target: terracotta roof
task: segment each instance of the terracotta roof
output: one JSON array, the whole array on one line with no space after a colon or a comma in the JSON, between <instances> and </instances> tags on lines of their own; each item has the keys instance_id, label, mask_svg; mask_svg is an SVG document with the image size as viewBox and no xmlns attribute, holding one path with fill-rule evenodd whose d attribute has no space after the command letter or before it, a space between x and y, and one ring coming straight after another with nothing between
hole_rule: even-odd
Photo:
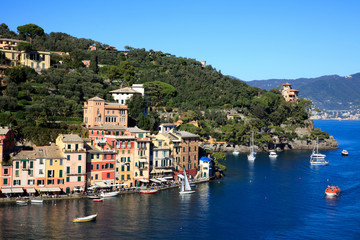
<instances>
[{"instance_id":1,"label":"terracotta roof","mask_svg":"<svg viewBox=\"0 0 360 240\"><path fill-rule=\"evenodd\" d=\"M137 127L130 127L128 128L127 129L127 130L133 133L146 133L150 131L143 130Z\"/></svg>"},{"instance_id":2,"label":"terracotta roof","mask_svg":"<svg viewBox=\"0 0 360 240\"><path fill-rule=\"evenodd\" d=\"M35 150L27 151L21 151L16 155L12 158L15 160L32 159L38 159L42 158L46 159L61 158L65 158L64 154L60 150L58 146L54 145L51 146L37 146L33 149Z\"/></svg>"},{"instance_id":3,"label":"terracotta roof","mask_svg":"<svg viewBox=\"0 0 360 240\"><path fill-rule=\"evenodd\" d=\"M293 89L289 90L292 92L299 92L299 90Z\"/></svg>"},{"instance_id":4,"label":"terracotta roof","mask_svg":"<svg viewBox=\"0 0 360 240\"><path fill-rule=\"evenodd\" d=\"M281 85L286 86L290 86L293 85L287 82L286 83Z\"/></svg>"},{"instance_id":5,"label":"terracotta roof","mask_svg":"<svg viewBox=\"0 0 360 240\"><path fill-rule=\"evenodd\" d=\"M105 101L105 100L97 96L89 99L87 100L90 101L90 100L93 101Z\"/></svg>"},{"instance_id":6,"label":"terracotta roof","mask_svg":"<svg viewBox=\"0 0 360 240\"><path fill-rule=\"evenodd\" d=\"M124 88L119 89L115 90L109 92L112 93L130 93L137 94L141 94L141 93L137 91L130 87L126 87Z\"/></svg>"},{"instance_id":7,"label":"terracotta roof","mask_svg":"<svg viewBox=\"0 0 360 240\"><path fill-rule=\"evenodd\" d=\"M94 126L88 129L93 130L126 130L126 128L122 126L111 124L104 124L100 126Z\"/></svg>"}]
</instances>

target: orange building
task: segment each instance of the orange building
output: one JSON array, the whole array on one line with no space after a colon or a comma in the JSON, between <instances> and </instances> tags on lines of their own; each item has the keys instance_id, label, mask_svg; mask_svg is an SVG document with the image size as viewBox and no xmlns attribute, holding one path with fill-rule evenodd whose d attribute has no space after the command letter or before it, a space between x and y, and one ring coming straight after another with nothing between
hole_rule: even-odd
<instances>
[{"instance_id":1,"label":"orange building","mask_svg":"<svg viewBox=\"0 0 360 240\"><path fill-rule=\"evenodd\" d=\"M106 124L111 124L120 126L127 127L128 120L127 105L122 105L118 103L111 103L105 102L105 100L98 97L94 97L84 103L84 123L87 128L96 126L100 126Z\"/></svg>"},{"instance_id":2,"label":"orange building","mask_svg":"<svg viewBox=\"0 0 360 240\"><path fill-rule=\"evenodd\" d=\"M299 100L298 94L299 92L298 90L292 89L292 84L288 83L282 84L282 88L281 92L283 96L287 102L298 102Z\"/></svg>"}]
</instances>

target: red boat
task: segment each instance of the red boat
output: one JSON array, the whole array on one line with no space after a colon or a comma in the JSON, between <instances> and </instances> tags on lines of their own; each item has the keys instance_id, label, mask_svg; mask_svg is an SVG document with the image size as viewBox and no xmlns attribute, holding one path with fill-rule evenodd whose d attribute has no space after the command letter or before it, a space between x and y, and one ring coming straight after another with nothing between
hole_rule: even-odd
<instances>
[{"instance_id":1,"label":"red boat","mask_svg":"<svg viewBox=\"0 0 360 240\"><path fill-rule=\"evenodd\" d=\"M93 202L103 202L103 198L98 198L100 199L93 199Z\"/></svg>"},{"instance_id":2,"label":"red boat","mask_svg":"<svg viewBox=\"0 0 360 240\"><path fill-rule=\"evenodd\" d=\"M157 193L157 190L153 189L149 189L145 190L140 190L139 193L144 194L153 194Z\"/></svg>"},{"instance_id":3,"label":"red boat","mask_svg":"<svg viewBox=\"0 0 360 240\"><path fill-rule=\"evenodd\" d=\"M335 186L328 186L325 191L326 196L331 197L335 197L339 196L341 191L339 187Z\"/></svg>"}]
</instances>

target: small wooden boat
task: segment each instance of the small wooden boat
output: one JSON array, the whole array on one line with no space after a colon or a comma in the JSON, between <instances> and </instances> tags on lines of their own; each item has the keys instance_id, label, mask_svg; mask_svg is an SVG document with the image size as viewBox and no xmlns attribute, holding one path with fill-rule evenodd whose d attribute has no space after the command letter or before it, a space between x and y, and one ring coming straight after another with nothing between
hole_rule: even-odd
<instances>
[{"instance_id":1,"label":"small wooden boat","mask_svg":"<svg viewBox=\"0 0 360 240\"><path fill-rule=\"evenodd\" d=\"M157 190L155 189L148 189L144 190L140 190L139 193L144 194L153 194L157 193Z\"/></svg>"},{"instance_id":2,"label":"small wooden boat","mask_svg":"<svg viewBox=\"0 0 360 240\"><path fill-rule=\"evenodd\" d=\"M348 156L348 154L349 154L347 150L342 150L341 154L343 155L341 156Z\"/></svg>"},{"instance_id":3,"label":"small wooden boat","mask_svg":"<svg viewBox=\"0 0 360 240\"><path fill-rule=\"evenodd\" d=\"M87 222L95 220L97 216L97 212L96 214L83 217L76 218L72 221L75 223Z\"/></svg>"},{"instance_id":4,"label":"small wooden boat","mask_svg":"<svg viewBox=\"0 0 360 240\"><path fill-rule=\"evenodd\" d=\"M98 199L93 199L93 202L103 202L103 198L96 198Z\"/></svg>"},{"instance_id":5,"label":"small wooden boat","mask_svg":"<svg viewBox=\"0 0 360 240\"><path fill-rule=\"evenodd\" d=\"M30 201L32 205L33 204L43 204L43 200L41 200L43 199L39 200L34 199Z\"/></svg>"},{"instance_id":6,"label":"small wooden boat","mask_svg":"<svg viewBox=\"0 0 360 240\"><path fill-rule=\"evenodd\" d=\"M26 200L18 200L17 199L16 204L21 205L27 205L28 203L28 201Z\"/></svg>"},{"instance_id":7,"label":"small wooden boat","mask_svg":"<svg viewBox=\"0 0 360 240\"><path fill-rule=\"evenodd\" d=\"M331 197L336 197L340 195L341 191L339 187L335 186L328 186L325 191L326 196Z\"/></svg>"}]
</instances>

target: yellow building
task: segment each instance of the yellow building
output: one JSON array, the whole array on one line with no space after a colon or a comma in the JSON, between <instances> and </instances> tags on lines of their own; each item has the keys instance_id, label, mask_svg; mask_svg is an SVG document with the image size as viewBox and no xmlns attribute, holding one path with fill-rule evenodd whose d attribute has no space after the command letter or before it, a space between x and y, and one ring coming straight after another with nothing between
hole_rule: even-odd
<instances>
[{"instance_id":1,"label":"yellow building","mask_svg":"<svg viewBox=\"0 0 360 240\"><path fill-rule=\"evenodd\" d=\"M50 52L38 51L29 51L31 52L20 51L17 49L18 43L23 42L28 43L20 40L0 38L0 52L4 53L6 58L10 60L10 66L12 67L21 65L30 67L34 69L35 71L40 72L41 70L50 68Z\"/></svg>"},{"instance_id":2,"label":"yellow building","mask_svg":"<svg viewBox=\"0 0 360 240\"><path fill-rule=\"evenodd\" d=\"M47 191L50 191L55 192L60 191L60 188L64 190L64 175L65 157L63 153L60 149L59 147L54 144L50 145L52 146L47 146L43 147L43 151L46 151L46 165L45 180L44 184ZM40 188L40 192L42 192L42 189Z\"/></svg>"}]
</instances>

